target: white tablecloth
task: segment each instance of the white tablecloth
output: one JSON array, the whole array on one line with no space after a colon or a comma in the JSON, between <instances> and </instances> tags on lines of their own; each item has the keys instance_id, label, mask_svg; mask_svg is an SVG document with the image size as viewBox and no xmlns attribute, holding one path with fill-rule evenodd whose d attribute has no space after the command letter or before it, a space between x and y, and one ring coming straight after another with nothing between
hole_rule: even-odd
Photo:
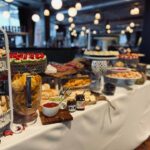
<instances>
[{"instance_id":1,"label":"white tablecloth","mask_svg":"<svg viewBox=\"0 0 150 150\"><path fill-rule=\"evenodd\" d=\"M117 88L115 96L108 96L108 98L116 108L116 110L111 109L111 114L112 122L110 122L108 111L108 102L99 102L95 105L86 107L86 111L77 112L73 113L74 121L61 124L61 123L50 125L42 126L39 119L36 124L29 127L22 133L7 137L2 138L2 142L0 145L0 150L6 149L11 150L74 150L132 150L135 148L150 135L150 83L148 80L144 85L140 86L134 86L132 91L128 91L122 88Z\"/></svg>"}]
</instances>

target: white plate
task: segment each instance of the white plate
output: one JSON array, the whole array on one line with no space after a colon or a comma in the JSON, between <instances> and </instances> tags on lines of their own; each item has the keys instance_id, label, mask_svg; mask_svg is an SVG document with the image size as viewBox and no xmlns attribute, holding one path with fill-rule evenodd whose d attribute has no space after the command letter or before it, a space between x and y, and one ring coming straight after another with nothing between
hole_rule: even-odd
<instances>
[{"instance_id":1,"label":"white plate","mask_svg":"<svg viewBox=\"0 0 150 150\"><path fill-rule=\"evenodd\" d=\"M113 68L109 68L108 70L115 73L128 72L132 70L130 68L120 67L111 67Z\"/></svg>"}]
</instances>

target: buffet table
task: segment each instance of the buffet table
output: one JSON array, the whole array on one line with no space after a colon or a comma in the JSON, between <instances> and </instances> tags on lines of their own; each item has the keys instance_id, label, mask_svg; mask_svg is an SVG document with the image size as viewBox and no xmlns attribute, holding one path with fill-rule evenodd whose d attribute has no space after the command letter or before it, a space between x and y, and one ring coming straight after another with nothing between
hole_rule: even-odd
<instances>
[{"instance_id":1,"label":"buffet table","mask_svg":"<svg viewBox=\"0 0 150 150\"><path fill-rule=\"evenodd\" d=\"M116 110L110 109L111 117L108 112L109 104L105 101L101 101L94 105L86 107L86 111L78 111L72 114L75 120L69 122L43 126L41 125L40 118L37 123L25 129L22 133L7 137L3 137L0 146L1 150L5 149L12 150L32 150L61 150L59 149L67 150L121 150L132 150L144 141L150 134L150 98L149 94L150 90L150 81L147 81L144 85L140 86L137 85L133 86L133 90L129 90L122 88L118 88L114 96L106 96L112 103L116 108Z\"/></svg>"}]
</instances>

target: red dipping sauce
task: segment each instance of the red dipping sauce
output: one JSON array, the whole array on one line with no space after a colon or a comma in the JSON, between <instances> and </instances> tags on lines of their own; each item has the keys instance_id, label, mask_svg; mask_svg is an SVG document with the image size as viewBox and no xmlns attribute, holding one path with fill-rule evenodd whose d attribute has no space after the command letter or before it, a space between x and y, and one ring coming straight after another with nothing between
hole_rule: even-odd
<instances>
[{"instance_id":1,"label":"red dipping sauce","mask_svg":"<svg viewBox=\"0 0 150 150\"><path fill-rule=\"evenodd\" d=\"M51 102L53 103L47 103L43 105L44 107L51 108L58 106L58 104L56 103Z\"/></svg>"}]
</instances>

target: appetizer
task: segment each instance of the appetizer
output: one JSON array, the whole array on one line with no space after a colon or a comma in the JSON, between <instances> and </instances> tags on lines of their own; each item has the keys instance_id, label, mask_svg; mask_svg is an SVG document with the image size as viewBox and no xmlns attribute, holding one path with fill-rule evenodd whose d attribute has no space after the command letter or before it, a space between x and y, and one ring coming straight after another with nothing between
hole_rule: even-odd
<instances>
[{"instance_id":1,"label":"appetizer","mask_svg":"<svg viewBox=\"0 0 150 150\"><path fill-rule=\"evenodd\" d=\"M128 72L114 73L107 75L107 77L119 79L138 79L142 77L140 73L135 71L130 71Z\"/></svg>"}]
</instances>

